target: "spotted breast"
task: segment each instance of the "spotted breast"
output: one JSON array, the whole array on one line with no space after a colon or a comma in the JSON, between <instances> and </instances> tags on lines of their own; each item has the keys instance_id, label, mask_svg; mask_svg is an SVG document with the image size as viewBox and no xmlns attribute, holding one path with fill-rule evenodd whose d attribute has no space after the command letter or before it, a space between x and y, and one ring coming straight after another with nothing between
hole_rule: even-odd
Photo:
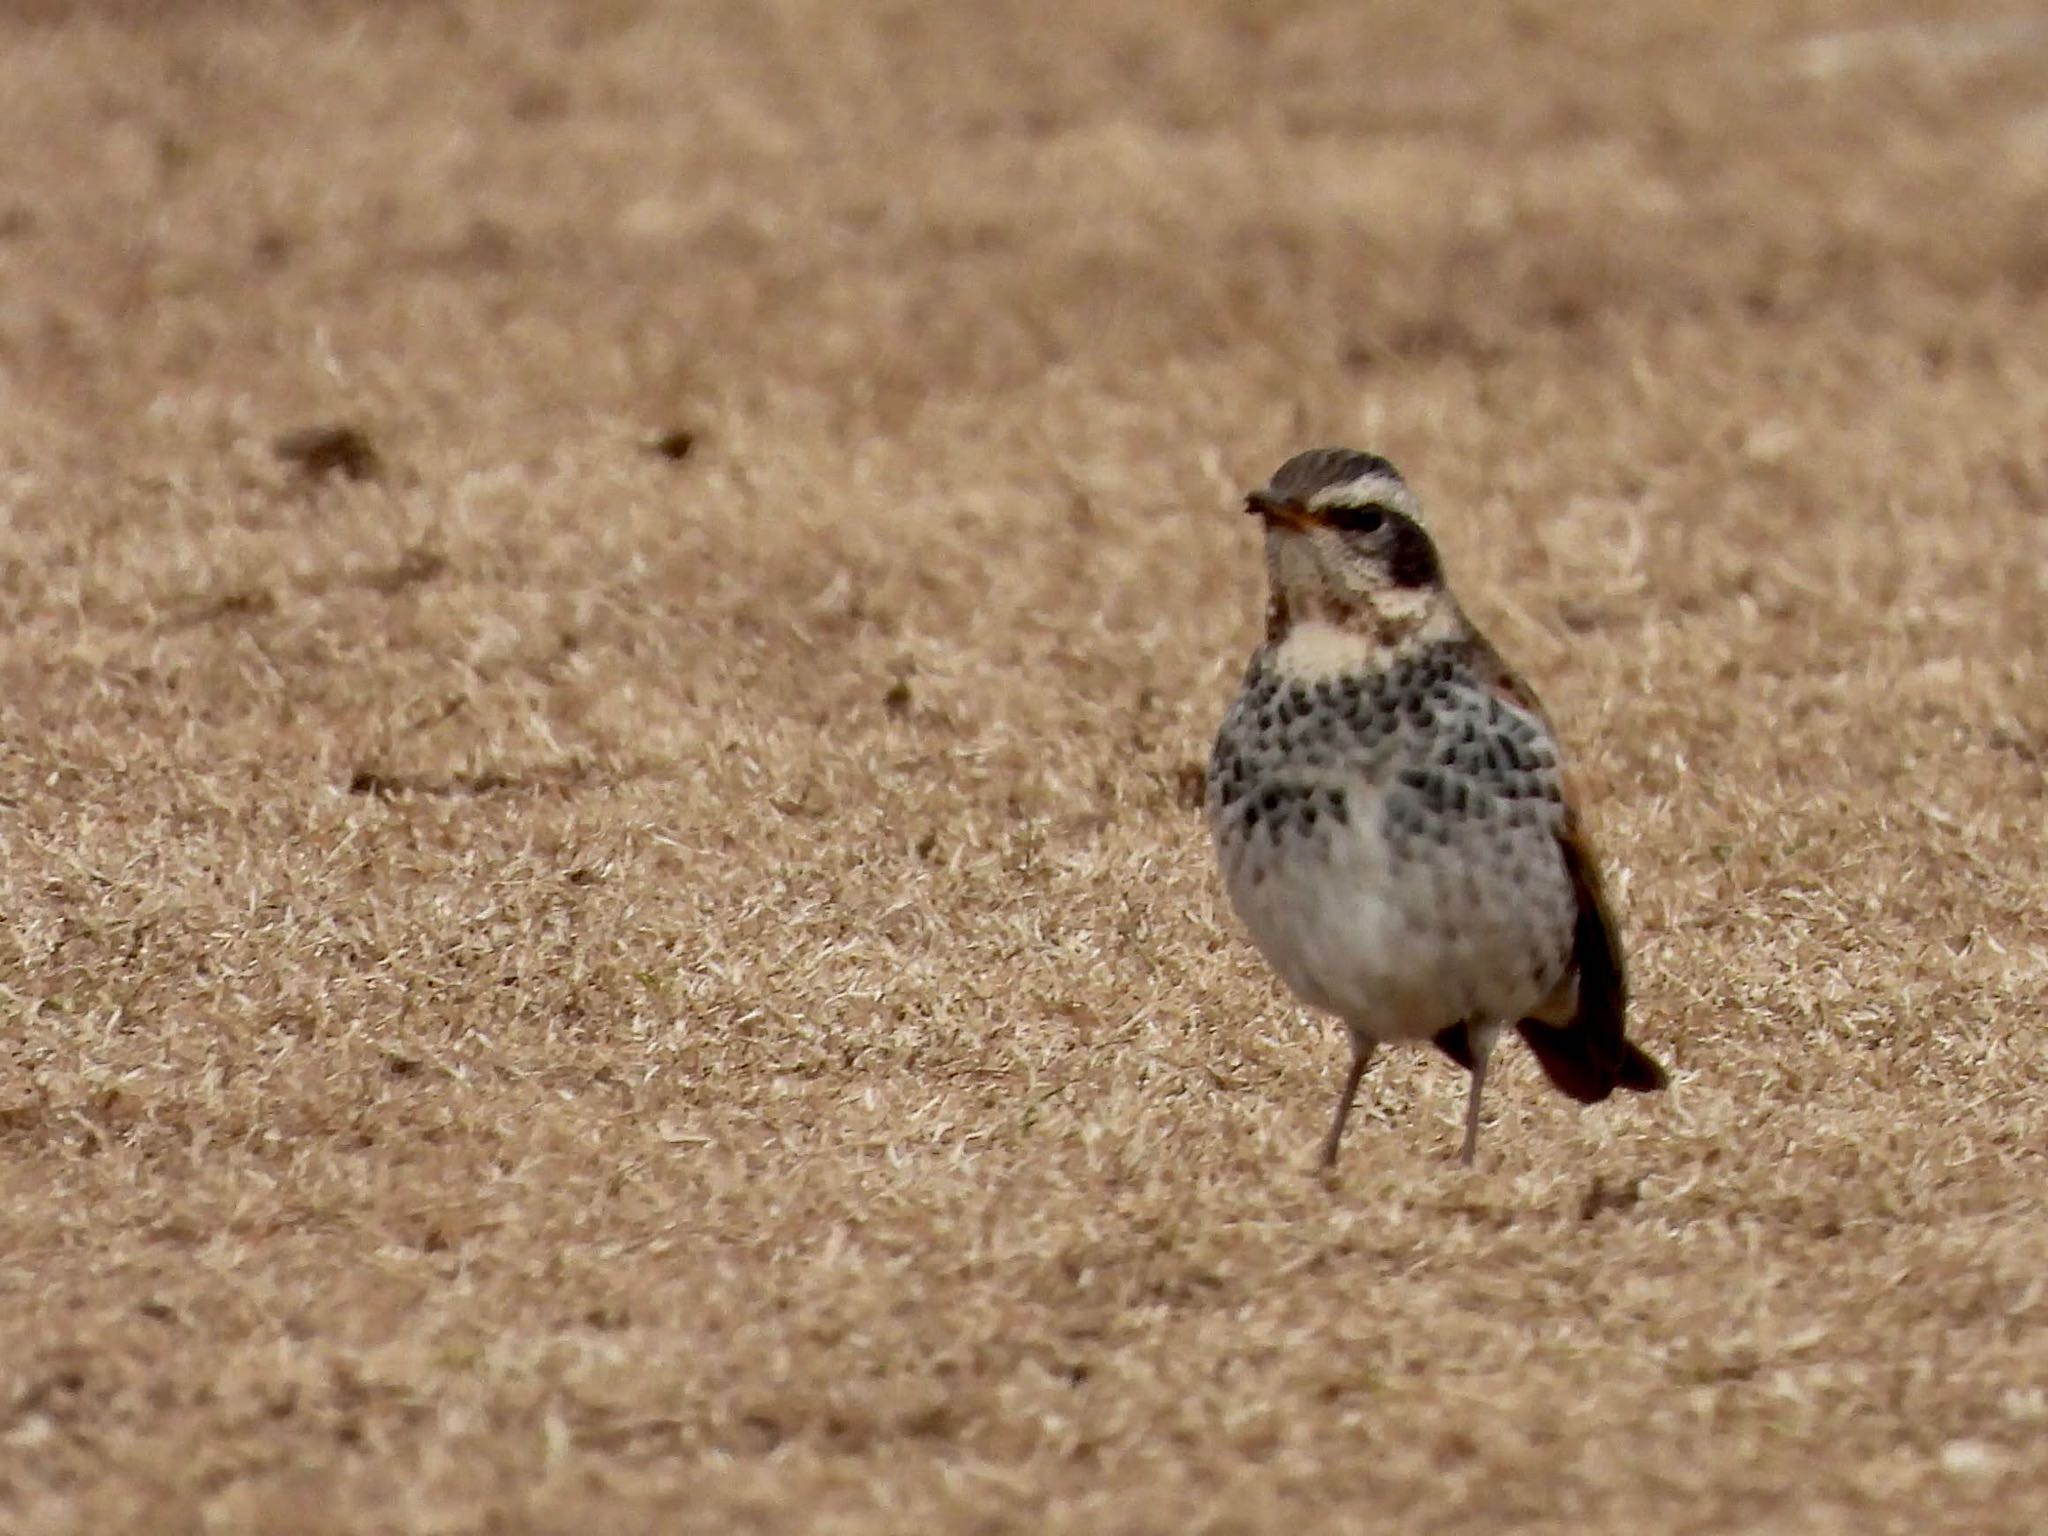
<instances>
[{"instance_id":1,"label":"spotted breast","mask_svg":"<svg viewBox=\"0 0 2048 1536\"><path fill-rule=\"evenodd\" d=\"M1209 814L1230 901L1260 948L1293 991L1381 1042L1426 1039L1467 1018L1515 1018L1534 1011L1564 980L1571 964L1576 898L1558 846L1565 815L1554 747L1542 722L1489 687L1453 642L1419 647L1384 670L1289 681L1268 646L1260 650L1218 735L1208 777Z\"/></svg>"}]
</instances>

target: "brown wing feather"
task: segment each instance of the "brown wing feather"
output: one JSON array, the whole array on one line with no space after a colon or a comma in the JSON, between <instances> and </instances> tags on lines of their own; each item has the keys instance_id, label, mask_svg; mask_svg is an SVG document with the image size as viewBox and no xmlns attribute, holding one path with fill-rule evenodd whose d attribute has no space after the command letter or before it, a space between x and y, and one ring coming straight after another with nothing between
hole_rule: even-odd
<instances>
[{"instance_id":1,"label":"brown wing feather","mask_svg":"<svg viewBox=\"0 0 2048 1536\"><path fill-rule=\"evenodd\" d=\"M1488 640L1474 628L1467 642L1470 652L1468 664L1500 697L1532 715L1550 729L1551 723L1535 691L1505 660Z\"/></svg>"},{"instance_id":2,"label":"brown wing feather","mask_svg":"<svg viewBox=\"0 0 2048 1536\"><path fill-rule=\"evenodd\" d=\"M1561 1018L1525 1018L1516 1025L1554 1086L1584 1104L1605 1100L1617 1087L1645 1093L1663 1089L1668 1081L1662 1067L1625 1037L1626 971L1599 872L1574 813L1568 811L1558 842L1577 900L1572 970L1558 1000ZM1551 730L1549 718L1534 690L1476 630L1471 634L1469 664L1502 699L1529 713ZM1435 1036L1436 1047L1469 1070L1473 1061L1466 1025L1457 1024Z\"/></svg>"}]
</instances>

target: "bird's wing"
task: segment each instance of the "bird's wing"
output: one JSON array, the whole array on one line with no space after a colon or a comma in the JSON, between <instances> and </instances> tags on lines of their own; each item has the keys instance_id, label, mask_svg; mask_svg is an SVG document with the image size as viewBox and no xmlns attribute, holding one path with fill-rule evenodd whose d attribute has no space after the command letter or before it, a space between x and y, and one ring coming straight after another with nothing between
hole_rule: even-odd
<instances>
[{"instance_id":1,"label":"bird's wing","mask_svg":"<svg viewBox=\"0 0 2048 1536\"><path fill-rule=\"evenodd\" d=\"M1662 1067L1625 1037L1626 985L1625 969L1600 874L1575 815L1568 813L1558 835L1559 848L1577 900L1572 972L1547 1006L1516 1025L1554 1086L1585 1104L1604 1100L1618 1087L1646 1093L1664 1088L1667 1080Z\"/></svg>"},{"instance_id":2,"label":"bird's wing","mask_svg":"<svg viewBox=\"0 0 2048 1536\"><path fill-rule=\"evenodd\" d=\"M1664 1069L1625 1037L1627 982L1621 948L1598 864L1576 811L1571 783L1560 765L1560 786L1566 810L1557 834L1559 852L1577 900L1572 967L1560 989L1535 1016L1517 1023L1553 1085L1581 1102L1599 1102L1619 1087L1648 1093L1666 1086ZM1470 665L1499 698L1541 721L1554 740L1556 734L1534 690L1483 637L1474 632Z\"/></svg>"},{"instance_id":3,"label":"bird's wing","mask_svg":"<svg viewBox=\"0 0 2048 1536\"><path fill-rule=\"evenodd\" d=\"M1474 674L1499 697L1536 718L1547 729L1551 729L1551 722L1539 698L1530 684L1511 667L1492 644L1474 628L1466 642L1468 653L1465 659Z\"/></svg>"}]
</instances>

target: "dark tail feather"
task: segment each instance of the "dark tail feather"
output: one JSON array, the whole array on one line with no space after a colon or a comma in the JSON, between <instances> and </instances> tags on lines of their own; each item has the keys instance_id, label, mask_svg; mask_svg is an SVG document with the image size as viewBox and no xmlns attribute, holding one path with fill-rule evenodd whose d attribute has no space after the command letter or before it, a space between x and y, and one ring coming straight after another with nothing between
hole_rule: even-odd
<instances>
[{"instance_id":1,"label":"dark tail feather","mask_svg":"<svg viewBox=\"0 0 2048 1536\"><path fill-rule=\"evenodd\" d=\"M1516 1026L1553 1086L1579 1102L1590 1104L1607 1099L1617 1087L1643 1093L1662 1090L1668 1082L1664 1071L1651 1057L1623 1037L1604 1041L1580 1024L1557 1026L1526 1018Z\"/></svg>"},{"instance_id":2,"label":"dark tail feather","mask_svg":"<svg viewBox=\"0 0 2048 1536\"><path fill-rule=\"evenodd\" d=\"M1575 827L1568 827L1559 844L1578 899L1573 962L1576 978L1576 1005L1570 1019L1562 1024L1526 1017L1516 1026L1553 1086L1580 1103L1605 1101L1616 1089L1652 1093L1668 1086L1664 1068L1625 1036L1626 980L1599 878ZM1474 1061L1468 1028L1461 1022L1434 1035L1433 1043L1457 1064L1471 1071Z\"/></svg>"},{"instance_id":3,"label":"dark tail feather","mask_svg":"<svg viewBox=\"0 0 2048 1536\"><path fill-rule=\"evenodd\" d=\"M1615 1083L1617 1087L1631 1091L1645 1093L1663 1091L1668 1085L1668 1076L1661 1064L1631 1042L1623 1041L1623 1057L1617 1065Z\"/></svg>"},{"instance_id":4,"label":"dark tail feather","mask_svg":"<svg viewBox=\"0 0 2048 1536\"><path fill-rule=\"evenodd\" d=\"M1625 1037L1626 981L1599 878L1574 825L1559 840L1578 899L1578 914L1574 937L1574 961L1577 974L1577 1007L1569 1023L1558 1025L1535 1019L1522 1019L1517 1027L1554 1086L1581 1103L1600 1102L1618 1088L1647 1093L1663 1089L1668 1081L1662 1067Z\"/></svg>"}]
</instances>

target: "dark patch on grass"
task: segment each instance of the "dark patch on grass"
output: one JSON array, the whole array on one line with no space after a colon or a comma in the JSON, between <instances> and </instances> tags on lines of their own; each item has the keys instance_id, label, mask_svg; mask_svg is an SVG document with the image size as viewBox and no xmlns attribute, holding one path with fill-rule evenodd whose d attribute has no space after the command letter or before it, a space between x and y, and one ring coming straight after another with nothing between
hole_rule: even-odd
<instances>
[{"instance_id":1,"label":"dark patch on grass","mask_svg":"<svg viewBox=\"0 0 2048 1536\"><path fill-rule=\"evenodd\" d=\"M294 430L281 435L272 442L275 454L308 476L318 478L338 474L354 482L375 479L383 470L382 458L366 433L353 425L327 424Z\"/></svg>"},{"instance_id":2,"label":"dark patch on grass","mask_svg":"<svg viewBox=\"0 0 2048 1536\"><path fill-rule=\"evenodd\" d=\"M682 462L691 455L697 444L696 434L684 428L672 428L649 440L645 446L650 453L672 462Z\"/></svg>"},{"instance_id":3,"label":"dark patch on grass","mask_svg":"<svg viewBox=\"0 0 2048 1536\"><path fill-rule=\"evenodd\" d=\"M364 767L353 772L346 784L348 794L387 800L415 797L444 799L477 798L499 795L571 790L588 783L592 776L592 766L579 760L560 764L513 770L488 769L440 775L399 773Z\"/></svg>"}]
</instances>

